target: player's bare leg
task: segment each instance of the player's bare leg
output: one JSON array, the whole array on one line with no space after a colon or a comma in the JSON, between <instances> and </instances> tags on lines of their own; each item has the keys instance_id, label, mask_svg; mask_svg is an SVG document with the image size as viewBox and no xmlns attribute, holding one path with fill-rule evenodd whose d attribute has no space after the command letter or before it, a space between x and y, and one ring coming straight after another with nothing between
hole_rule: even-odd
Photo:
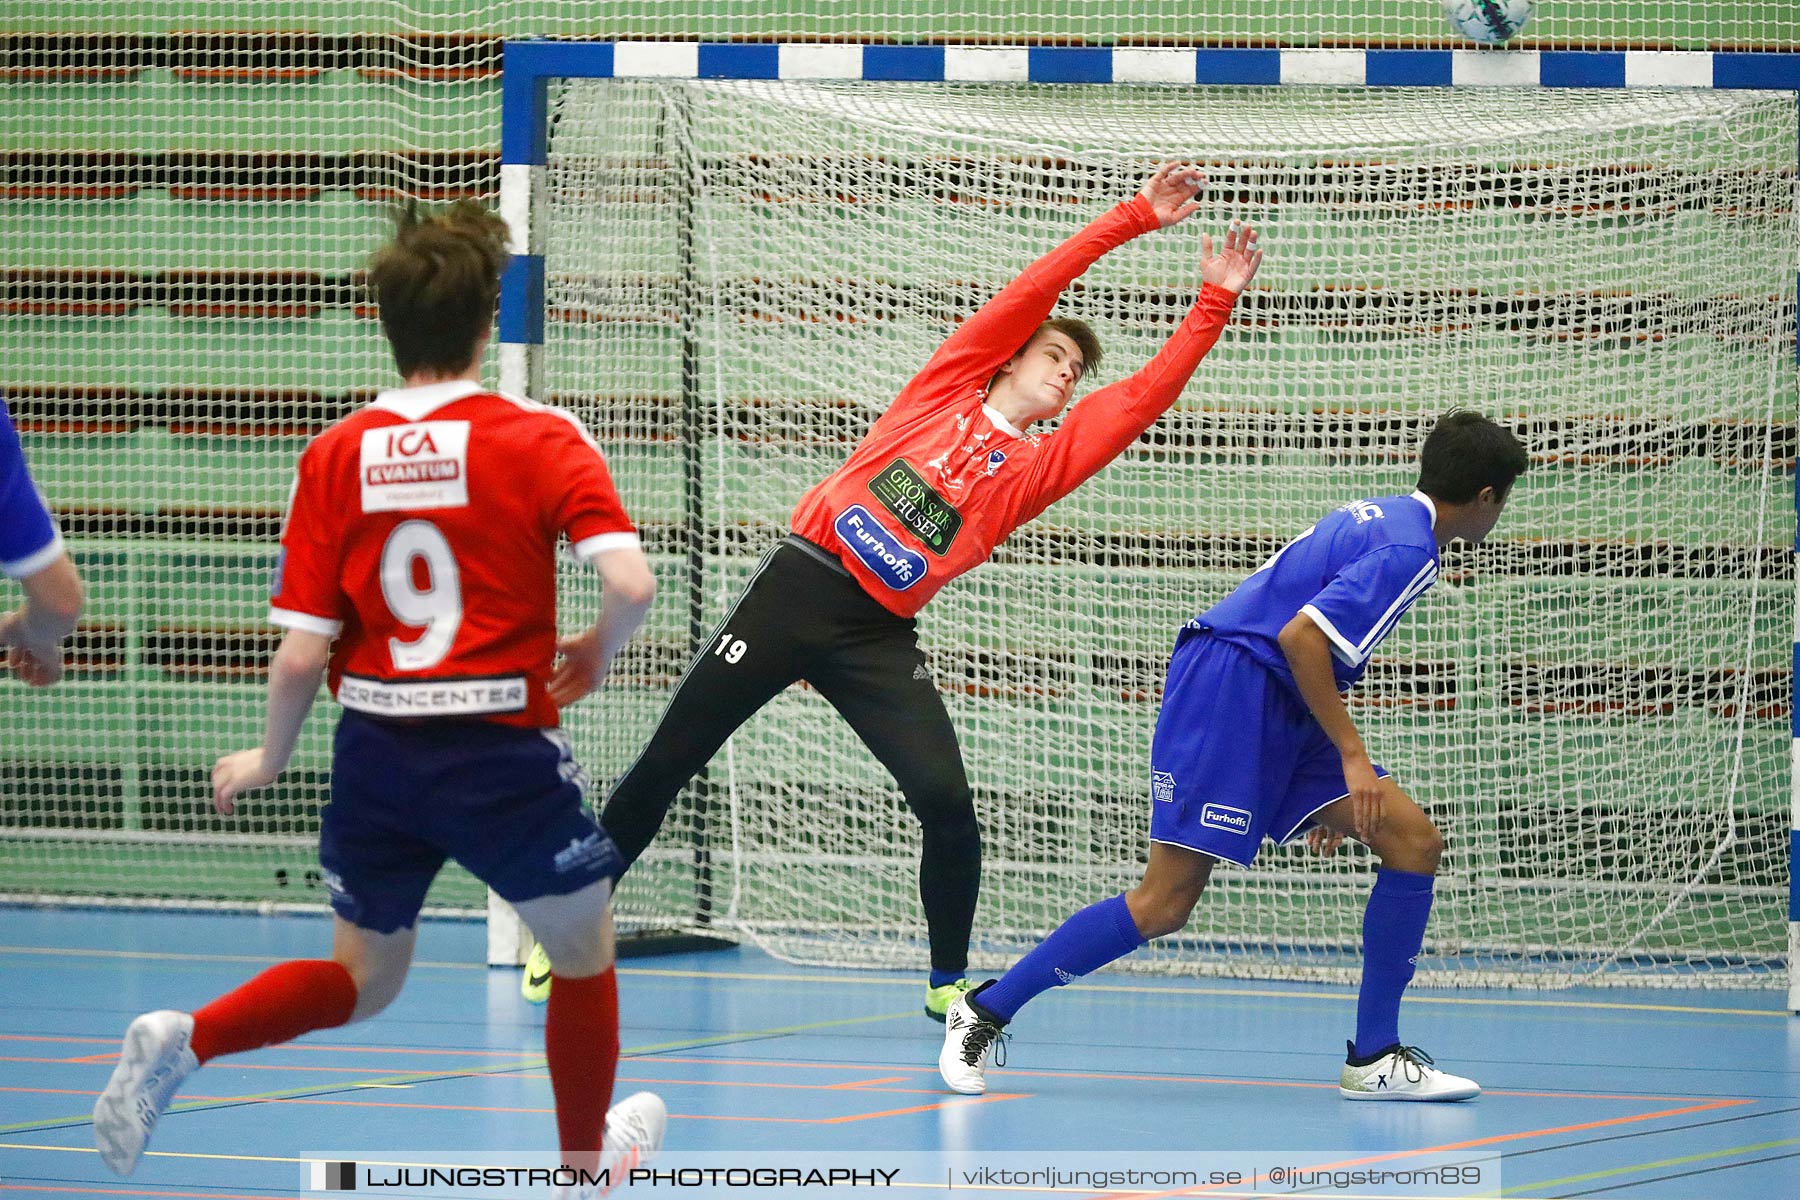
<instances>
[{"instance_id":1,"label":"player's bare leg","mask_svg":"<svg viewBox=\"0 0 1800 1200\"><path fill-rule=\"evenodd\" d=\"M1145 941L1172 934L1184 927L1206 886L1217 859L1185 847L1152 842L1144 878L1137 887L1125 893L1124 899L1139 932Z\"/></svg>"},{"instance_id":2,"label":"player's bare leg","mask_svg":"<svg viewBox=\"0 0 1800 1200\"><path fill-rule=\"evenodd\" d=\"M1381 810L1377 820L1366 823L1363 841L1381 858L1382 867L1367 905L1363 928L1364 966L1358 1006L1357 1037L1347 1046L1347 1060L1340 1075L1340 1093L1345 1099L1435 1101L1464 1100L1480 1094L1476 1082L1436 1069L1430 1056L1418 1048L1403 1044L1398 1037L1398 1012L1401 995L1413 976L1432 900L1433 881L1443 850L1443 838L1427 815L1391 778L1381 779ZM1337 800L1317 815L1322 825L1331 832L1330 849L1344 836L1355 836L1356 818L1349 798Z\"/></svg>"},{"instance_id":3,"label":"player's bare leg","mask_svg":"<svg viewBox=\"0 0 1800 1200\"><path fill-rule=\"evenodd\" d=\"M358 992L350 1022L365 1020L381 1012L399 995L409 971L417 936L416 925L383 934L359 927L334 914L333 959L348 972Z\"/></svg>"},{"instance_id":4,"label":"player's bare leg","mask_svg":"<svg viewBox=\"0 0 1800 1200\"><path fill-rule=\"evenodd\" d=\"M399 994L410 964L416 935L414 926L383 934L359 927L335 916L333 959L282 963L192 1014L168 1010L142 1014L128 1026L118 1065L94 1108L95 1137L103 1160L117 1174L132 1173L164 1110L185 1078L201 1064L223 1054L238 1053L287 1041L309 1031L361 1021L380 1012Z\"/></svg>"},{"instance_id":5,"label":"player's bare leg","mask_svg":"<svg viewBox=\"0 0 1800 1200\"><path fill-rule=\"evenodd\" d=\"M1165 843L1152 843L1144 878L1135 889L1079 911L997 980L976 987L950 1007L939 1061L940 1073L949 1088L962 1094L981 1094L986 1088L985 1070L991 1053L1003 1064L1004 1028L1027 1001L1053 987L1062 986L1137 949L1149 939L1173 933L1183 927L1207 885L1216 859L1188 848Z\"/></svg>"},{"instance_id":6,"label":"player's bare leg","mask_svg":"<svg viewBox=\"0 0 1800 1200\"><path fill-rule=\"evenodd\" d=\"M573 893L515 902L515 907L548 956L555 981L549 996L545 1038L556 1108L563 1163L606 1180L604 1186L569 1188L565 1194L572 1197L600 1196L659 1151L667 1116L661 1100L649 1092L636 1093L609 1109L619 1049L614 929L610 910L611 880L602 879Z\"/></svg>"}]
</instances>

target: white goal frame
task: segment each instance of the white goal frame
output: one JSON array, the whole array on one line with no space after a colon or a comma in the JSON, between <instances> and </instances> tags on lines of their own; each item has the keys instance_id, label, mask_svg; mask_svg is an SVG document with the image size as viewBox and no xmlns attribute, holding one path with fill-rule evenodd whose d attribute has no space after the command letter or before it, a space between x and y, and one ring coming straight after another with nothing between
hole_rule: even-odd
<instances>
[{"instance_id":1,"label":"white goal frame","mask_svg":"<svg viewBox=\"0 0 1800 1200\"><path fill-rule=\"evenodd\" d=\"M1800 54L1760 52L1278 49L1217 49L655 42L520 41L504 47L500 210L511 231L513 261L502 283L498 351L501 390L541 399L545 307L542 223L533 219L534 200L543 193L548 143L549 81L566 78L627 78L1082 84L1149 83L1182 85L1751 89L1792 92L1800 102ZM1800 691L1793 690L1788 911L1788 1009L1800 1016ZM498 966L523 961L517 919L504 904L490 898L489 962ZM1800 595L1795 601L1794 678L1800 682ZM1800 568L1799 533L1794 550Z\"/></svg>"}]
</instances>

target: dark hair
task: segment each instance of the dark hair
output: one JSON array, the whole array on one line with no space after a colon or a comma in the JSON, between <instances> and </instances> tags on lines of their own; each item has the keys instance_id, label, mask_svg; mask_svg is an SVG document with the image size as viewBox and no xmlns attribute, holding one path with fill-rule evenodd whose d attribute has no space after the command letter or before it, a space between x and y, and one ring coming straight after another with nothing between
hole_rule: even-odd
<instances>
[{"instance_id":1,"label":"dark hair","mask_svg":"<svg viewBox=\"0 0 1800 1200\"><path fill-rule=\"evenodd\" d=\"M1053 317L1044 321L1027 341L1026 345L1047 330L1054 330L1063 334L1073 341L1081 353L1083 361L1082 373L1083 377L1100 363L1103 353L1098 337L1086 322L1074 317Z\"/></svg>"},{"instance_id":2,"label":"dark hair","mask_svg":"<svg viewBox=\"0 0 1800 1200\"><path fill-rule=\"evenodd\" d=\"M1439 418L1426 438L1420 454L1418 490L1435 499L1455 504L1473 501L1485 487L1492 487L1498 498L1504 499L1517 477L1529 467L1529 457L1523 445L1510 431L1472 410L1456 409Z\"/></svg>"},{"instance_id":3,"label":"dark hair","mask_svg":"<svg viewBox=\"0 0 1800 1200\"><path fill-rule=\"evenodd\" d=\"M396 235L371 258L368 281L400 373L406 377L426 368L453 375L467 369L474 360L477 343L494 321L501 273L508 262L507 227L499 217L473 200L463 199L436 213L423 216L416 204L409 204L395 213Z\"/></svg>"}]
</instances>

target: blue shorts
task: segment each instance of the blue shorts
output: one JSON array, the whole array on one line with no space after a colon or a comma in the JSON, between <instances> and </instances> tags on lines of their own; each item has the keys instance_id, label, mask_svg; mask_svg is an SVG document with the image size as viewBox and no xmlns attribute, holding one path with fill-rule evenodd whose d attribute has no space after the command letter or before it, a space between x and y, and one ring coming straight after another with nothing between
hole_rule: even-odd
<instances>
[{"instance_id":1,"label":"blue shorts","mask_svg":"<svg viewBox=\"0 0 1800 1200\"><path fill-rule=\"evenodd\" d=\"M625 866L611 840L583 805L586 774L574 761L566 735L560 730L528 729L475 720L435 720L403 725L346 711L335 733L330 802L322 813L320 858L333 909L348 922L375 932L390 933L414 924L430 885L446 859L454 859L510 903L570 893L606 877L616 881Z\"/></svg>"},{"instance_id":2,"label":"blue shorts","mask_svg":"<svg viewBox=\"0 0 1800 1200\"><path fill-rule=\"evenodd\" d=\"M1283 844L1310 829L1316 812L1349 794L1338 752L1302 700L1242 648L1201 630L1183 629L1171 659L1151 751L1152 793L1151 840L1180 846L1245 866L1251 865L1264 837ZM1389 774L1377 764L1378 777Z\"/></svg>"}]
</instances>

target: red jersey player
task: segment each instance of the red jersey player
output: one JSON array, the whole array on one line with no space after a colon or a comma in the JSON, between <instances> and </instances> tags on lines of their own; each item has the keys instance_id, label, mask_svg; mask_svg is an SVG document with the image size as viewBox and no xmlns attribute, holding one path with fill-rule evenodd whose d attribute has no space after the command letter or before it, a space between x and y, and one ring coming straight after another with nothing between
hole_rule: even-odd
<instances>
[{"instance_id":1,"label":"red jersey player","mask_svg":"<svg viewBox=\"0 0 1800 1200\"><path fill-rule=\"evenodd\" d=\"M119 1174L131 1171L172 1092L199 1063L373 1016L397 996L411 960L417 917L432 878L453 857L515 906L546 948L559 980L544 1034L565 1165L591 1170L601 1163L616 1170L657 1148L665 1119L660 1099L642 1092L607 1113L619 1045L609 898L623 860L581 803L585 778L558 726L558 710L596 687L616 650L639 628L655 591L650 571L598 447L568 412L486 391L477 382L506 257L504 224L471 201L424 220L410 210L370 266L371 281L404 384L326 430L302 454L282 536L270 618L286 631L270 667L268 716L262 745L219 758L212 775L216 807L229 814L240 794L273 783L287 764L324 672L343 710L334 741L331 802L322 813L320 859L336 917L332 959L284 963L193 1012L155 1011L130 1024L119 1065L94 1111L101 1157ZM555 631L555 551L561 535L602 577L602 611L593 627L558 644Z\"/></svg>"},{"instance_id":2,"label":"red jersey player","mask_svg":"<svg viewBox=\"0 0 1800 1200\"><path fill-rule=\"evenodd\" d=\"M1035 433L1030 426L1060 414L1099 355L1097 339L1080 320L1048 318L1060 292L1100 257L1134 237L1180 223L1194 212L1203 176L1193 168L1167 163L1153 174L1135 198L1112 209L1026 270L958 328L869 430L843 466L799 500L790 534L766 554L749 584L684 674L647 747L611 793L601 818L627 862L635 861L655 836L673 799L735 729L789 684L804 678L829 700L895 778L923 829L919 887L931 939L926 1011L938 1021L967 986L964 974L980 875L980 834L956 736L918 648L914 616L947 581L986 560L999 542L1113 460L1173 404L1261 263L1255 230L1234 222L1216 254L1210 237L1201 238L1200 294L1176 332L1142 370L1085 398L1052 433Z\"/></svg>"}]
</instances>

